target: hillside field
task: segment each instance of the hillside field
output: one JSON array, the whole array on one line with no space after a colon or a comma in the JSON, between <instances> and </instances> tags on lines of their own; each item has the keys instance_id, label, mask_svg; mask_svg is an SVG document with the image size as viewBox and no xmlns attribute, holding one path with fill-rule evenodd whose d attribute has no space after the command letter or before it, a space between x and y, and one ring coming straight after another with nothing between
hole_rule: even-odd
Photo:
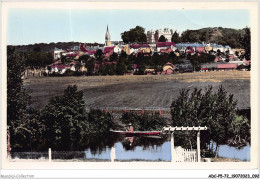
<instances>
[{"instance_id":1,"label":"hillside field","mask_svg":"<svg viewBox=\"0 0 260 179\"><path fill-rule=\"evenodd\" d=\"M132 108L162 108L169 109L172 101L176 99L179 94L179 91L184 88L192 89L196 87L203 89L209 85L213 86L214 91L217 91L219 85L223 85L228 93L234 94L234 98L238 100L238 108L245 108L250 107L250 72L246 71L221 71L215 72L201 72L177 74L172 75L132 76L92 76L70 77L53 77L31 78L24 80L24 84L32 98L33 106L44 107L53 96L62 95L67 86L76 84L79 90L83 90L87 108L107 107L108 108L125 108L123 107Z\"/></svg>"}]
</instances>

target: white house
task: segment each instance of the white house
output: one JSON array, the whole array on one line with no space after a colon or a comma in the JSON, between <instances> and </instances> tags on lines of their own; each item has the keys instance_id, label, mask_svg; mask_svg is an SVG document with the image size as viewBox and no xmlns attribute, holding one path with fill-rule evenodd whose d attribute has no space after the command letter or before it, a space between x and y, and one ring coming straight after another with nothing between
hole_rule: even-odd
<instances>
[{"instance_id":1,"label":"white house","mask_svg":"<svg viewBox=\"0 0 260 179\"><path fill-rule=\"evenodd\" d=\"M61 54L66 51L61 49L56 48L53 50L53 54L54 60L56 60L60 58L61 58Z\"/></svg>"}]
</instances>

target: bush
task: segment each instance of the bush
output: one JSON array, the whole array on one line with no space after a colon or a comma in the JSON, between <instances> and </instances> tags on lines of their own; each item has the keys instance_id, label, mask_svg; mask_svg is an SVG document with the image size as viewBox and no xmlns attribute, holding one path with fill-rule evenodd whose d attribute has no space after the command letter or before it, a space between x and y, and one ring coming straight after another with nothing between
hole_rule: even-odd
<instances>
[{"instance_id":1,"label":"bush","mask_svg":"<svg viewBox=\"0 0 260 179\"><path fill-rule=\"evenodd\" d=\"M166 120L159 115L159 113L155 113L151 114L150 115L146 114L139 115L133 112L127 112L123 114L121 118L121 122L127 125L127 124L131 123L135 131L136 130L143 131L162 130L163 127L166 126Z\"/></svg>"},{"instance_id":2,"label":"bush","mask_svg":"<svg viewBox=\"0 0 260 179\"><path fill-rule=\"evenodd\" d=\"M234 99L232 94L228 94L222 86L220 86L217 92L213 93L212 87L210 86L205 89L204 93L202 93L202 90L195 88L191 93L185 89L181 90L179 97L171 104L172 126L208 126L208 135L205 141L209 144L212 139L216 144L216 148L215 152L217 152L217 149L220 144L226 144L228 139L233 137L239 132L235 130L241 131L241 126L237 125L236 120L236 107L237 101ZM196 140L195 141L193 138L190 142L193 147ZM231 126L239 126L238 129L234 129L236 128ZM196 136L194 133L192 136Z\"/></svg>"},{"instance_id":3,"label":"bush","mask_svg":"<svg viewBox=\"0 0 260 179\"><path fill-rule=\"evenodd\" d=\"M71 69L67 69L64 74L61 75L64 76L73 76L74 75L74 71L70 70Z\"/></svg>"},{"instance_id":4,"label":"bush","mask_svg":"<svg viewBox=\"0 0 260 179\"><path fill-rule=\"evenodd\" d=\"M97 109L90 111L87 116L88 124L88 133L92 133L90 134L97 133L105 133L109 132L109 130L113 127L113 123L111 114L109 112L105 112L101 110Z\"/></svg>"}]
</instances>

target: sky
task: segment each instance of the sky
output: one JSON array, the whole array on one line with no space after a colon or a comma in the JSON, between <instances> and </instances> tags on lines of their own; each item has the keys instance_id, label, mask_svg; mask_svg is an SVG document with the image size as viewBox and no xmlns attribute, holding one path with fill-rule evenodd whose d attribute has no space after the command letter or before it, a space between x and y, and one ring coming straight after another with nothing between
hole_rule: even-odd
<instances>
[{"instance_id":1,"label":"sky","mask_svg":"<svg viewBox=\"0 0 260 179\"><path fill-rule=\"evenodd\" d=\"M20 9L9 9L7 23L7 45L24 45L37 43L66 42L75 41L73 42L95 43L93 42L104 43L105 41L105 34L107 25L108 25L112 41L121 41L121 33L137 26L138 25L144 27L146 31L153 29L169 28L175 30L180 33L188 29L198 29L208 27L222 27L240 29L250 25L250 14L248 10L188 10L181 9L177 10L103 10L51 9Z\"/></svg>"}]
</instances>

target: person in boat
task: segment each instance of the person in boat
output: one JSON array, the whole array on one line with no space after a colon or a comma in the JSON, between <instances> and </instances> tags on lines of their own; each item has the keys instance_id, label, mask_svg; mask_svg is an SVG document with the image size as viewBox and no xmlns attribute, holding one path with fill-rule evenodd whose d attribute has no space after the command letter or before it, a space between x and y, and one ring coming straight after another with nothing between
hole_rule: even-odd
<instances>
[{"instance_id":1,"label":"person in boat","mask_svg":"<svg viewBox=\"0 0 260 179\"><path fill-rule=\"evenodd\" d=\"M130 122L128 125L128 129L127 127L126 132L130 132L133 133L134 131L133 127Z\"/></svg>"}]
</instances>

